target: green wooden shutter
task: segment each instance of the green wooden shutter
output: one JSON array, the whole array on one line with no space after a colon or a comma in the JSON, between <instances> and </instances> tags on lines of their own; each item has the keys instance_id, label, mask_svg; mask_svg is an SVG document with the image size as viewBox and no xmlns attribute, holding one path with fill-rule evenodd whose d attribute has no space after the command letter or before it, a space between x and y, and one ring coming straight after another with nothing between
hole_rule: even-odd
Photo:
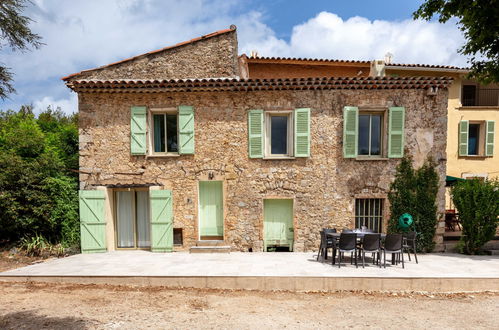
<instances>
[{"instance_id":1,"label":"green wooden shutter","mask_svg":"<svg viewBox=\"0 0 499 330\"><path fill-rule=\"evenodd\" d=\"M467 156L468 154L468 141L469 125L469 121L465 120L459 122L459 145L458 150L459 156Z\"/></svg>"},{"instance_id":2,"label":"green wooden shutter","mask_svg":"<svg viewBox=\"0 0 499 330\"><path fill-rule=\"evenodd\" d=\"M343 154L344 158L356 158L358 153L358 107L345 106L343 110Z\"/></svg>"},{"instance_id":3,"label":"green wooden shutter","mask_svg":"<svg viewBox=\"0 0 499 330\"><path fill-rule=\"evenodd\" d=\"M194 121L194 110L192 106L179 106L179 154L194 154L195 148L195 142L194 135L195 137L194 128L195 128Z\"/></svg>"},{"instance_id":4,"label":"green wooden shutter","mask_svg":"<svg viewBox=\"0 0 499 330\"><path fill-rule=\"evenodd\" d=\"M495 121L489 120L487 121L486 122L486 138L485 155L488 156L493 156L494 143L495 131Z\"/></svg>"},{"instance_id":5,"label":"green wooden shutter","mask_svg":"<svg viewBox=\"0 0 499 330\"><path fill-rule=\"evenodd\" d=\"M131 123L130 128L131 140L130 138L131 146L131 155L146 155L146 116L147 114L146 107L131 107Z\"/></svg>"},{"instance_id":6,"label":"green wooden shutter","mask_svg":"<svg viewBox=\"0 0 499 330\"><path fill-rule=\"evenodd\" d=\"M388 158L399 158L403 157L404 153L404 133L405 111L405 107L389 107L389 121L388 144Z\"/></svg>"},{"instance_id":7,"label":"green wooden shutter","mask_svg":"<svg viewBox=\"0 0 499 330\"><path fill-rule=\"evenodd\" d=\"M264 126L263 117L263 110L250 110L248 113L248 135L249 157L252 158L263 158L263 151L264 147L263 136L263 130Z\"/></svg>"},{"instance_id":8,"label":"green wooden shutter","mask_svg":"<svg viewBox=\"0 0 499 330\"><path fill-rule=\"evenodd\" d=\"M310 108L300 108L295 110L294 127L294 157L310 157Z\"/></svg>"},{"instance_id":9,"label":"green wooden shutter","mask_svg":"<svg viewBox=\"0 0 499 330\"><path fill-rule=\"evenodd\" d=\"M98 190L79 190L79 197L80 220L81 240L81 249L82 253L89 253L106 252L107 248L106 243L105 199L105 195L104 191Z\"/></svg>"},{"instance_id":10,"label":"green wooden shutter","mask_svg":"<svg viewBox=\"0 0 499 330\"><path fill-rule=\"evenodd\" d=\"M171 252L173 249L173 211L172 190L151 190L150 193L151 228L151 251L156 252Z\"/></svg>"}]
</instances>

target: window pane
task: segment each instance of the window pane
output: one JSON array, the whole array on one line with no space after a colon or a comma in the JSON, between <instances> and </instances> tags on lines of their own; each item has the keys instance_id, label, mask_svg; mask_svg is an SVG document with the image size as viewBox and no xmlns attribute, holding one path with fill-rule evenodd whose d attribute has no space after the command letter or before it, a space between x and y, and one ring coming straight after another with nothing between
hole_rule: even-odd
<instances>
[{"instance_id":1,"label":"window pane","mask_svg":"<svg viewBox=\"0 0 499 330\"><path fill-rule=\"evenodd\" d=\"M287 154L287 148L288 126L288 116L271 116L271 154Z\"/></svg>"},{"instance_id":2,"label":"window pane","mask_svg":"<svg viewBox=\"0 0 499 330\"><path fill-rule=\"evenodd\" d=\"M133 248L135 245L134 230L132 206L133 202L133 193L129 191L116 191L117 215L117 232L118 248Z\"/></svg>"},{"instance_id":3,"label":"window pane","mask_svg":"<svg viewBox=\"0 0 499 330\"><path fill-rule=\"evenodd\" d=\"M479 153L479 134L480 124L469 124L469 128L468 153L470 155L478 155Z\"/></svg>"},{"instance_id":4,"label":"window pane","mask_svg":"<svg viewBox=\"0 0 499 330\"><path fill-rule=\"evenodd\" d=\"M165 129L164 114L155 114L154 116L153 114L154 130L154 152L165 152Z\"/></svg>"},{"instance_id":5,"label":"window pane","mask_svg":"<svg viewBox=\"0 0 499 330\"><path fill-rule=\"evenodd\" d=\"M177 115L175 114L168 114L167 116L166 114L167 128L167 151L170 152L178 152L177 131Z\"/></svg>"},{"instance_id":6,"label":"window pane","mask_svg":"<svg viewBox=\"0 0 499 330\"><path fill-rule=\"evenodd\" d=\"M369 155L369 121L370 115L359 115L359 119L358 146L358 154L361 155Z\"/></svg>"},{"instance_id":7,"label":"window pane","mask_svg":"<svg viewBox=\"0 0 499 330\"><path fill-rule=\"evenodd\" d=\"M381 125L382 121L381 119L381 115L371 115L371 155L380 155L381 153Z\"/></svg>"},{"instance_id":8,"label":"window pane","mask_svg":"<svg viewBox=\"0 0 499 330\"><path fill-rule=\"evenodd\" d=\"M145 191L136 191L136 218L137 240L137 244L139 248L146 248L150 247L150 226L149 203L149 192Z\"/></svg>"}]
</instances>

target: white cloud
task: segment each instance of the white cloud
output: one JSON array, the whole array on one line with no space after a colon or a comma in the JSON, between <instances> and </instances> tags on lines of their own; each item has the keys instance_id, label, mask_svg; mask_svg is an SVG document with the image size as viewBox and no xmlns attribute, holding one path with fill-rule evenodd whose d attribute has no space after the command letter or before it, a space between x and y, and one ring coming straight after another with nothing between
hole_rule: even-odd
<instances>
[{"instance_id":1,"label":"white cloud","mask_svg":"<svg viewBox=\"0 0 499 330\"><path fill-rule=\"evenodd\" d=\"M44 46L37 50L24 53L2 53L2 61L15 72L15 86L19 92L8 103L0 104L0 108L15 108L19 105L32 103L42 108L49 104L58 105L67 113L74 112L76 99L59 79L68 74L99 66L225 28L232 24L237 24L240 53L247 53L256 49L260 55L278 56L353 59L367 59L382 58L387 51L393 52L395 62L465 65L465 60L455 52L463 40L462 35L455 25L407 20L394 22L384 21L373 21L360 17L355 17L344 20L332 13L323 12L303 23L294 27L289 41L277 37L275 31L265 23L265 18L260 12L248 9L237 0L169 0L94 0L78 1L56 0L36 0L26 13L36 21L32 26L33 30L43 37Z\"/></svg>"},{"instance_id":2,"label":"white cloud","mask_svg":"<svg viewBox=\"0 0 499 330\"><path fill-rule=\"evenodd\" d=\"M39 113L46 110L50 106L54 111L58 108L69 114L72 113L76 113L78 110L78 99L76 93L72 93L69 98L65 99L60 99L54 100L54 98L50 96L46 96L39 100L35 101L33 105L35 113Z\"/></svg>"},{"instance_id":3,"label":"white cloud","mask_svg":"<svg viewBox=\"0 0 499 330\"><path fill-rule=\"evenodd\" d=\"M457 54L457 50L464 41L462 34L453 22L442 24L435 22L431 22L407 20L393 22L380 20L371 21L362 17L354 17L344 20L335 14L327 12L322 12L302 24L294 26L289 43L274 37L272 33L243 45L243 51L248 52L255 49L263 56L281 56L364 60L381 59L388 52L394 53L394 61L401 63L416 63L456 65L465 66L466 62L463 56Z\"/></svg>"}]
</instances>

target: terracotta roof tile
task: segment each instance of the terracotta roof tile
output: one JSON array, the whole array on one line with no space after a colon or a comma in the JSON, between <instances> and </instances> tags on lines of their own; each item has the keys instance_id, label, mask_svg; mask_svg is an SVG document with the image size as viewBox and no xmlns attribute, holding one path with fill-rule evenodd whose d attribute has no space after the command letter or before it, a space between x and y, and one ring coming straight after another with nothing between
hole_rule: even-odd
<instances>
[{"instance_id":1,"label":"terracotta roof tile","mask_svg":"<svg viewBox=\"0 0 499 330\"><path fill-rule=\"evenodd\" d=\"M347 89L426 89L432 87L446 88L452 83L453 79L449 77L345 77L341 78L335 77L326 77L320 78L314 77L312 78L253 79L218 78L200 79L170 79L156 80L142 79L120 80L76 80L68 82L67 86L73 90L79 92L186 92L241 91L278 90L314 90Z\"/></svg>"},{"instance_id":2,"label":"terracotta roof tile","mask_svg":"<svg viewBox=\"0 0 499 330\"><path fill-rule=\"evenodd\" d=\"M95 68L91 69L83 70L77 73L74 73L67 76L61 78L61 80L66 81L79 75L83 73L97 70L105 68L130 61L146 56L162 52L163 51L175 48L194 43L198 41L217 36L236 30L236 25L231 25L229 29L220 30L209 34L205 35L186 41L178 43L174 45L165 47L157 50L151 51L150 52L138 55L128 58L112 63Z\"/></svg>"},{"instance_id":3,"label":"terracotta roof tile","mask_svg":"<svg viewBox=\"0 0 499 330\"><path fill-rule=\"evenodd\" d=\"M284 57L271 57L255 56L249 57L244 54L240 56L245 56L250 63L269 61L294 61L315 62L338 63L364 64L369 65L371 61L353 60L328 59L310 58L306 58Z\"/></svg>"}]
</instances>

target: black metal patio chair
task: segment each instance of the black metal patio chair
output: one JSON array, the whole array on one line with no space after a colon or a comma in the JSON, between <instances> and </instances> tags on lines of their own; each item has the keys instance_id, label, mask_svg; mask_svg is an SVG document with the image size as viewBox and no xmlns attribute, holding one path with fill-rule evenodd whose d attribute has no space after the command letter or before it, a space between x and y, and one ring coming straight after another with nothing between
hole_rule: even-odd
<instances>
[{"instance_id":1,"label":"black metal patio chair","mask_svg":"<svg viewBox=\"0 0 499 330\"><path fill-rule=\"evenodd\" d=\"M418 263L417 255L416 250L416 242L417 234L415 231L411 231L404 235L403 240L403 250L407 252L409 260L410 262L411 260L410 250L412 249L415 259L416 263Z\"/></svg>"},{"instance_id":2,"label":"black metal patio chair","mask_svg":"<svg viewBox=\"0 0 499 330\"><path fill-rule=\"evenodd\" d=\"M345 252L351 252L351 264L355 257L355 264L358 269L357 254L357 233L344 233L342 232L340 236L339 243L337 248L338 254L338 267L341 268L341 262L343 258ZM334 256L333 259L334 262Z\"/></svg>"},{"instance_id":3,"label":"black metal patio chair","mask_svg":"<svg viewBox=\"0 0 499 330\"><path fill-rule=\"evenodd\" d=\"M362 255L362 263L363 269L365 266L365 256L366 252L373 254L373 265L376 262L381 268L381 261L380 263L381 255L381 238L380 234L365 234L363 238L361 247L360 248L360 252Z\"/></svg>"},{"instance_id":4,"label":"black metal patio chair","mask_svg":"<svg viewBox=\"0 0 499 330\"><path fill-rule=\"evenodd\" d=\"M336 233L336 229L334 228L325 228L321 231L320 232L320 236L321 240L319 249L317 257L317 261L319 260L320 256L323 256L327 261L328 253L328 249L334 249L336 243L334 238L328 237L327 237L326 233Z\"/></svg>"},{"instance_id":5,"label":"black metal patio chair","mask_svg":"<svg viewBox=\"0 0 499 330\"><path fill-rule=\"evenodd\" d=\"M387 234L385 240L384 245L382 248L384 256L384 266L386 269L386 253L390 253L392 256L392 260L397 260L397 258L393 258L394 253L397 257L397 255L401 256L402 268L405 268L404 263L403 249L402 234Z\"/></svg>"}]
</instances>

